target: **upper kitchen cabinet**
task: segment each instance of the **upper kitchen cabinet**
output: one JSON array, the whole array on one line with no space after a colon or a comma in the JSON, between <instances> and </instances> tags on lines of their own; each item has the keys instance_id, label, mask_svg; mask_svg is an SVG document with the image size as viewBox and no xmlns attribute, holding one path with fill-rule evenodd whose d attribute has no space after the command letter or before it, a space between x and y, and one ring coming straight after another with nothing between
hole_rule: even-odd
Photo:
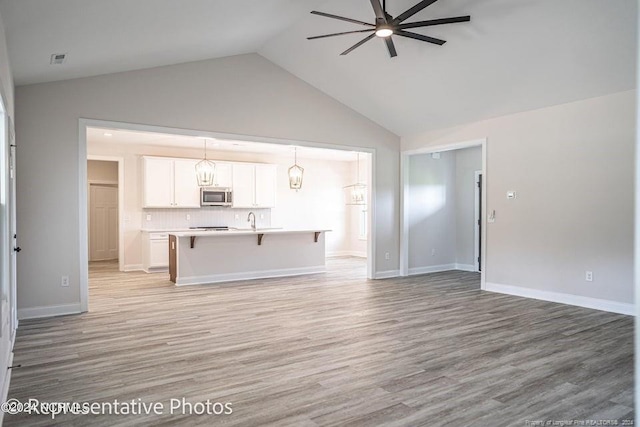
<instances>
[{"instance_id":1,"label":"upper kitchen cabinet","mask_svg":"<svg viewBox=\"0 0 640 427\"><path fill-rule=\"evenodd\" d=\"M153 157L143 157L143 207L148 208L200 208L200 202L199 189L195 175L195 165L198 160L184 159L177 159Z\"/></svg>"},{"instance_id":2,"label":"upper kitchen cabinet","mask_svg":"<svg viewBox=\"0 0 640 427\"><path fill-rule=\"evenodd\" d=\"M276 197L277 171L277 166L269 164L260 164L234 163L232 171L233 181L233 208L271 208L275 207Z\"/></svg>"},{"instance_id":3,"label":"upper kitchen cabinet","mask_svg":"<svg viewBox=\"0 0 640 427\"><path fill-rule=\"evenodd\" d=\"M215 165L216 165L214 177L214 186L224 188L232 188L232 163L214 161Z\"/></svg>"}]
</instances>

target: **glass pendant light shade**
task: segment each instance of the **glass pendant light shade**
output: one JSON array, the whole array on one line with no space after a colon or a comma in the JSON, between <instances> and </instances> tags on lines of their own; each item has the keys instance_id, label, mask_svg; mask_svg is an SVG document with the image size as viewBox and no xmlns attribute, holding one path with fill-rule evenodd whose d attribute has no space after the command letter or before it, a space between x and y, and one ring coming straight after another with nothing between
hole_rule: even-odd
<instances>
[{"instance_id":1,"label":"glass pendant light shade","mask_svg":"<svg viewBox=\"0 0 640 427\"><path fill-rule=\"evenodd\" d=\"M207 159L204 159L198 162L195 167L197 180L199 186L203 187L214 186L215 164Z\"/></svg>"},{"instance_id":2,"label":"glass pendant light shade","mask_svg":"<svg viewBox=\"0 0 640 427\"><path fill-rule=\"evenodd\" d=\"M297 163L297 149L294 148L294 165L289 168L288 171L290 189L298 190L301 189L303 181L304 168L300 167Z\"/></svg>"},{"instance_id":3,"label":"glass pendant light shade","mask_svg":"<svg viewBox=\"0 0 640 427\"><path fill-rule=\"evenodd\" d=\"M204 159L199 162L195 165L196 176L199 187L204 187L214 186L215 169L215 164L207 159L206 146L206 138L204 141Z\"/></svg>"},{"instance_id":4,"label":"glass pendant light shade","mask_svg":"<svg viewBox=\"0 0 640 427\"><path fill-rule=\"evenodd\" d=\"M367 185L360 182L359 154L358 152L357 163L357 183L344 187L345 193L345 203L348 205L366 205L367 203L366 197L367 193Z\"/></svg>"}]
</instances>

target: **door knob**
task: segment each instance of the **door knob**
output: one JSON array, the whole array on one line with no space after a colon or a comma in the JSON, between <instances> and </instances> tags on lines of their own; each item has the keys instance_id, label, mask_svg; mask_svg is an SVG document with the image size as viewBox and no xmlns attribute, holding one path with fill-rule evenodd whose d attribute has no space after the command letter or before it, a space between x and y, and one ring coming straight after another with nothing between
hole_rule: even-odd
<instances>
[{"instance_id":1,"label":"door knob","mask_svg":"<svg viewBox=\"0 0 640 427\"><path fill-rule=\"evenodd\" d=\"M19 247L14 247L14 251L16 252L20 252L21 250L21 248Z\"/></svg>"}]
</instances>

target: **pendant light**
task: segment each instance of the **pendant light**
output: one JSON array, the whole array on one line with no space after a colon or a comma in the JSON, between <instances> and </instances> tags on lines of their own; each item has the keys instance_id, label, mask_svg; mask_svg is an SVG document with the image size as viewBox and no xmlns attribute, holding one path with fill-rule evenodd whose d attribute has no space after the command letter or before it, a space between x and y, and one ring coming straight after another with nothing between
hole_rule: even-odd
<instances>
[{"instance_id":1,"label":"pendant light","mask_svg":"<svg viewBox=\"0 0 640 427\"><path fill-rule=\"evenodd\" d=\"M208 139L204 138L204 159L199 162L195 165L196 176L198 184L198 186L203 187L213 186L214 184L215 164L207 159L207 140Z\"/></svg>"},{"instance_id":2,"label":"pendant light","mask_svg":"<svg viewBox=\"0 0 640 427\"><path fill-rule=\"evenodd\" d=\"M366 191L367 187L366 184L360 182L360 153L357 153L357 178L356 183L348 186L344 187L347 193L345 198L347 205L366 205Z\"/></svg>"},{"instance_id":3,"label":"pendant light","mask_svg":"<svg viewBox=\"0 0 640 427\"><path fill-rule=\"evenodd\" d=\"M289 168L288 171L290 189L295 189L297 192L302 186L304 169L297 164L297 147L294 147L294 165Z\"/></svg>"}]
</instances>

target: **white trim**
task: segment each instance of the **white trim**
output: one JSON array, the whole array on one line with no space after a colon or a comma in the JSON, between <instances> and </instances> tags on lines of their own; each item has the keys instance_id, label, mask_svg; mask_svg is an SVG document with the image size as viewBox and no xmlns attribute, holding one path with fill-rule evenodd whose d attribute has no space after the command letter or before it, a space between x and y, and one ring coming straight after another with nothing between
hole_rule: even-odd
<instances>
[{"instance_id":1,"label":"white trim","mask_svg":"<svg viewBox=\"0 0 640 427\"><path fill-rule=\"evenodd\" d=\"M464 264L456 263L454 269L457 270L471 272L478 272L477 266L476 265L468 264Z\"/></svg>"},{"instance_id":2,"label":"white trim","mask_svg":"<svg viewBox=\"0 0 640 427\"><path fill-rule=\"evenodd\" d=\"M271 278L294 276L323 273L327 272L324 265L319 266L284 269L234 273L209 275L205 276L196 276L180 278L177 279L176 286L196 285L238 281Z\"/></svg>"},{"instance_id":3,"label":"white trim","mask_svg":"<svg viewBox=\"0 0 640 427\"><path fill-rule=\"evenodd\" d=\"M477 272L476 266L467 264L451 263L452 264L447 264L431 266L419 267L409 268L409 276L441 272L457 270L462 271L473 272Z\"/></svg>"},{"instance_id":4,"label":"white trim","mask_svg":"<svg viewBox=\"0 0 640 427\"><path fill-rule=\"evenodd\" d=\"M420 154L449 151L479 146L482 148L482 172L483 176L482 191L482 205L487 212L487 184L488 180L487 165L487 148L488 142L487 138L436 146L430 146L418 149L401 151L401 189L400 193L401 201L400 205L401 209L400 246L400 274L407 277L410 273L409 264L409 209L408 205L409 183L409 164L410 156ZM482 229L481 283L480 288L485 290L486 282L487 226L486 215L481 219Z\"/></svg>"},{"instance_id":5,"label":"white trim","mask_svg":"<svg viewBox=\"0 0 640 427\"><path fill-rule=\"evenodd\" d=\"M74 304L70 304L46 306L27 308L18 309L18 317L20 320L29 319L42 318L73 314L78 314L82 312L81 304L76 303Z\"/></svg>"},{"instance_id":6,"label":"white trim","mask_svg":"<svg viewBox=\"0 0 640 427\"><path fill-rule=\"evenodd\" d=\"M455 270L457 265L453 263L451 264L438 265L432 266L419 267L409 268L409 275L418 275L432 273L448 271Z\"/></svg>"},{"instance_id":7,"label":"white trim","mask_svg":"<svg viewBox=\"0 0 640 427\"><path fill-rule=\"evenodd\" d=\"M12 373L12 369L8 368L13 365L14 353L10 349L7 359L6 364L6 369L2 386L1 397L0 403L6 402L8 398L8 394L10 386L10 382ZM0 426L3 425L3 421L4 411L0 411ZM13 341L10 348L13 349Z\"/></svg>"},{"instance_id":8,"label":"white trim","mask_svg":"<svg viewBox=\"0 0 640 427\"><path fill-rule=\"evenodd\" d=\"M139 271L144 271L143 266L142 264L129 264L124 266L124 272Z\"/></svg>"},{"instance_id":9,"label":"white trim","mask_svg":"<svg viewBox=\"0 0 640 427\"><path fill-rule=\"evenodd\" d=\"M479 181L483 171L475 171L474 176L474 259L473 257L474 271L479 271L478 267L480 255L479 249L481 241L480 231L481 229L480 223L481 219L481 214L480 210L481 202L480 198L481 192L478 186Z\"/></svg>"},{"instance_id":10,"label":"white trim","mask_svg":"<svg viewBox=\"0 0 640 427\"><path fill-rule=\"evenodd\" d=\"M604 311L628 315L635 316L635 306L632 304L588 297L575 295L515 286L492 283L486 283L485 291L541 300L546 301L582 307Z\"/></svg>"},{"instance_id":11,"label":"white trim","mask_svg":"<svg viewBox=\"0 0 640 427\"><path fill-rule=\"evenodd\" d=\"M358 251L328 251L325 256L328 258L335 257L342 257L349 256L354 257L367 258L367 256L366 252Z\"/></svg>"},{"instance_id":12,"label":"white trim","mask_svg":"<svg viewBox=\"0 0 640 427\"><path fill-rule=\"evenodd\" d=\"M375 275L374 279L382 279L399 277L400 275L400 271L398 270L389 270L387 271L377 272Z\"/></svg>"}]
</instances>

